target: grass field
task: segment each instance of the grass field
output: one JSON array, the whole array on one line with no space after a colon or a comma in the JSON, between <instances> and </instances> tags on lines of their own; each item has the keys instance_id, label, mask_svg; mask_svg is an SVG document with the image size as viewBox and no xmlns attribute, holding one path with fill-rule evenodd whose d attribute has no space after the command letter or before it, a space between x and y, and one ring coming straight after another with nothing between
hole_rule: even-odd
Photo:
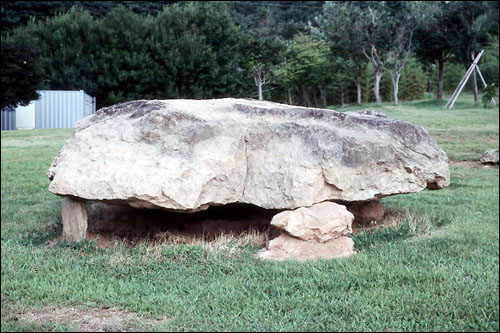
<instances>
[{"instance_id":1,"label":"grass field","mask_svg":"<svg viewBox=\"0 0 500 333\"><path fill-rule=\"evenodd\" d=\"M111 248L99 248L92 240L70 245L61 241L53 247L46 243L61 233L60 211L62 199L48 192L45 172L72 130L2 131L1 139L1 331L60 331L94 329L106 330L179 331L499 331L499 167L471 167L458 163L450 163L451 183L446 189L383 198L384 205L389 209L407 212L408 217L397 227L356 234L354 238L357 254L351 258L303 263L293 262L261 262L252 256L259 249L250 243L238 243L236 251L213 251L204 245L144 244L131 248L119 243ZM468 94L459 100L455 110L443 110L439 102L428 100L405 103L398 106L388 104L345 107L340 111L353 111L369 108L426 127L453 161L478 160L483 150L499 147L499 110L474 107Z\"/></svg>"}]
</instances>

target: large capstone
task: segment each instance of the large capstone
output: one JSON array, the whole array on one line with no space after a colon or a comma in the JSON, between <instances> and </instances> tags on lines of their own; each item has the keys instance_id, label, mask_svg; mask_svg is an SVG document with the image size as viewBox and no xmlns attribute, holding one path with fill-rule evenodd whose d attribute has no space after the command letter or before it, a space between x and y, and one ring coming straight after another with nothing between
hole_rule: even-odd
<instances>
[{"instance_id":1,"label":"large capstone","mask_svg":"<svg viewBox=\"0 0 500 333\"><path fill-rule=\"evenodd\" d=\"M140 208L161 208L182 212L192 212L206 209L210 206L234 203L245 203L271 209L293 209L327 201L346 202L374 200L388 195L417 192L426 188L438 189L448 185L450 179L447 156L425 129L406 122L369 114L342 113L326 109L300 107L262 101L226 98L211 100L144 100L123 103L101 109L94 115L84 118L54 160L47 174L51 182L48 190L58 195L89 200L101 200L112 203L120 203Z\"/></svg>"}]
</instances>

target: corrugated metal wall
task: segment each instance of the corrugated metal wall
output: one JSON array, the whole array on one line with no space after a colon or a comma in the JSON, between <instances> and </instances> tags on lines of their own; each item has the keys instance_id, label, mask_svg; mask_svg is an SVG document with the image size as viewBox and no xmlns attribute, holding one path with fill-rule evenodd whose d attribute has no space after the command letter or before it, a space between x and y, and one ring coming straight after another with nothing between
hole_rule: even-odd
<instances>
[{"instance_id":1,"label":"corrugated metal wall","mask_svg":"<svg viewBox=\"0 0 500 333\"><path fill-rule=\"evenodd\" d=\"M12 130L16 129L16 113L14 108L6 108L1 110L1 130Z\"/></svg>"},{"instance_id":2,"label":"corrugated metal wall","mask_svg":"<svg viewBox=\"0 0 500 333\"><path fill-rule=\"evenodd\" d=\"M77 91L49 90L39 90L40 97L36 102L36 120L35 118L36 128L72 128L75 122L88 115L95 113L95 99L88 95L83 90Z\"/></svg>"}]
</instances>

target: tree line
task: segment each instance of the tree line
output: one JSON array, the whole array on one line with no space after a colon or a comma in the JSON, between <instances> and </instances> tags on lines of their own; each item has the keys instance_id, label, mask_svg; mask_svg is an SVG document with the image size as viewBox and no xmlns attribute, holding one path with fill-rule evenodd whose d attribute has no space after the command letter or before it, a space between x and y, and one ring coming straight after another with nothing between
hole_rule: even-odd
<instances>
[{"instance_id":1,"label":"tree line","mask_svg":"<svg viewBox=\"0 0 500 333\"><path fill-rule=\"evenodd\" d=\"M424 2L384 1L378 2L306 1L236 2L196 2L80 1L68 2L40 1L2 4L2 100L1 107L24 105L37 98L36 89L84 90L96 98L99 107L130 100L141 99L248 97L300 105L325 107L340 104L409 100L421 98L425 91L434 92L439 100L443 98L443 91L453 89L480 49L487 49L480 63L483 75L488 83L498 83L498 1L442 1ZM473 74L470 87L477 102L479 91L477 79Z\"/></svg>"}]
</instances>

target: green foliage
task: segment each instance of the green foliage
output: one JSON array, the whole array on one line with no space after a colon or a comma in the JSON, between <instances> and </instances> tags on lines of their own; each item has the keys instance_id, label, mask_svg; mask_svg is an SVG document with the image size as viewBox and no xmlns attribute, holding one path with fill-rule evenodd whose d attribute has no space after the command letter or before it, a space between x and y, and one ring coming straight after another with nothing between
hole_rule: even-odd
<instances>
[{"instance_id":1,"label":"green foliage","mask_svg":"<svg viewBox=\"0 0 500 333\"><path fill-rule=\"evenodd\" d=\"M450 59L452 55L452 41L453 35L449 33L449 22L451 18L450 13L451 9L447 2L441 1L422 2L422 15L426 18L418 21L414 36L415 51L418 59L425 63L429 63L433 64L437 61Z\"/></svg>"},{"instance_id":2,"label":"green foliage","mask_svg":"<svg viewBox=\"0 0 500 333\"><path fill-rule=\"evenodd\" d=\"M480 70L487 84L494 83L498 85L500 84L499 79L499 65L500 61L499 52L499 41L498 36L491 36L487 47L485 48L484 53L479 63Z\"/></svg>"},{"instance_id":3,"label":"green foliage","mask_svg":"<svg viewBox=\"0 0 500 333\"><path fill-rule=\"evenodd\" d=\"M453 92L456 88L458 84L466 72L466 68L462 64L456 63L448 63L445 67L444 72L443 89L447 92ZM466 90L467 88L469 86L466 86Z\"/></svg>"},{"instance_id":4,"label":"green foliage","mask_svg":"<svg viewBox=\"0 0 500 333\"><path fill-rule=\"evenodd\" d=\"M41 21L54 16L68 12L73 7L77 7L90 13L96 18L100 18L104 16L113 9L119 6L123 6L137 14L146 15L155 15L162 11L163 6L177 2L175 1L156 1L152 2L140 1L1 1L1 12L2 18L1 25L2 33L27 24L31 18Z\"/></svg>"},{"instance_id":5,"label":"green foliage","mask_svg":"<svg viewBox=\"0 0 500 333\"><path fill-rule=\"evenodd\" d=\"M236 23L242 27L244 31L255 31L259 30L263 17L268 16L272 17L269 28L271 35L275 36L283 40L291 40L297 34L307 32L307 22L313 20L315 16L321 12L324 1L262 1L256 2L232 1L228 3L229 10Z\"/></svg>"},{"instance_id":6,"label":"green foliage","mask_svg":"<svg viewBox=\"0 0 500 333\"><path fill-rule=\"evenodd\" d=\"M2 1L2 104L3 106L27 103L34 98L36 89L82 89L96 98L99 107L133 99L173 98L255 97L255 71L266 77L264 97L275 101L318 106L346 104L357 102L357 84L361 85L361 97L364 102L373 102L374 63L370 56L374 50L381 59L378 66L382 72L390 69L393 74L403 67L408 49L408 32L415 28L411 49L425 68L430 92L437 81L437 61L444 62L444 91L453 91L465 71L463 67L471 52L486 47L480 66L487 83L498 83L498 2L340 2L306 1L284 2L186 2L166 1L150 2L128 1ZM400 99L409 100L422 97L421 67L412 59L411 69L402 71L399 89ZM385 73L380 84L382 100L393 100L392 87L389 75ZM462 67L451 62L462 59Z\"/></svg>"},{"instance_id":7,"label":"green foliage","mask_svg":"<svg viewBox=\"0 0 500 333\"><path fill-rule=\"evenodd\" d=\"M329 57L330 51L328 46L325 42L319 41L311 36L300 34L295 37L291 42L285 54L286 61L275 71L275 75L281 84L289 89L296 88L300 89L302 100L302 104L307 106L320 104L317 102L316 88L325 88L329 83L329 77L326 73L330 72L328 69L331 64Z\"/></svg>"},{"instance_id":8,"label":"green foliage","mask_svg":"<svg viewBox=\"0 0 500 333\"><path fill-rule=\"evenodd\" d=\"M45 22L31 21L27 27L14 30L15 35L30 35L30 47L41 52L39 65L43 82L29 85L31 89L41 89L83 90L96 97L99 107L133 99L172 98L205 98L238 95L241 84L237 69L241 61L239 54L239 32L224 6L193 2L188 4L167 6L158 16L141 16L121 6L116 7L101 19L94 18L89 12L73 7L69 12L52 17Z\"/></svg>"},{"instance_id":9,"label":"green foliage","mask_svg":"<svg viewBox=\"0 0 500 333\"><path fill-rule=\"evenodd\" d=\"M12 34L1 38L1 89L2 91L0 105L2 109L6 107L15 107L19 105L28 105L30 101L39 98L35 88L40 85L42 78L40 72L40 55L37 49L32 47L30 37L22 34Z\"/></svg>"},{"instance_id":10,"label":"green foliage","mask_svg":"<svg viewBox=\"0 0 500 333\"><path fill-rule=\"evenodd\" d=\"M54 16L45 23L41 22L31 21L26 28L15 30L15 33L29 35L33 42L32 47L40 51L40 69L43 81L37 88L61 90L78 90L83 89L94 97L98 91L97 78L99 71L96 58L99 54L98 26L96 22L88 12L73 8L66 14Z\"/></svg>"},{"instance_id":11,"label":"green foliage","mask_svg":"<svg viewBox=\"0 0 500 333\"><path fill-rule=\"evenodd\" d=\"M399 85L399 96L401 100L406 101L421 99L424 97L424 93L426 89L426 77L422 65L413 58L408 61L408 62L402 71L401 78Z\"/></svg>"},{"instance_id":12,"label":"green foliage","mask_svg":"<svg viewBox=\"0 0 500 333\"><path fill-rule=\"evenodd\" d=\"M473 51L477 55L481 49L488 44L489 34L493 31L498 37L498 25L495 26L494 21L498 22L498 3L496 6L496 11L493 9L495 6L493 1L452 1L447 5L450 7L449 12L450 19L447 25L450 30L455 33L451 42L454 53L463 65L468 65L472 63L471 55Z\"/></svg>"},{"instance_id":13,"label":"green foliage","mask_svg":"<svg viewBox=\"0 0 500 333\"><path fill-rule=\"evenodd\" d=\"M498 85L494 83L492 83L483 88L482 99L482 103L485 109L490 107L492 103L492 99L493 99L498 96Z\"/></svg>"}]
</instances>

